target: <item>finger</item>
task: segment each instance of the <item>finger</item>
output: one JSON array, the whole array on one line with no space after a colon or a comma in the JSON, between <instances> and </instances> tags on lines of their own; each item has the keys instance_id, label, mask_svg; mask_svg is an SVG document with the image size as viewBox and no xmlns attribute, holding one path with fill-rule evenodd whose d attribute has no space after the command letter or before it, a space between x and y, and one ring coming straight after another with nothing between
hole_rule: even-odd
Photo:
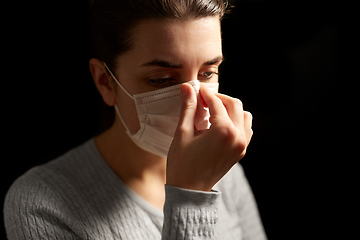
<instances>
[{"instance_id":1,"label":"finger","mask_svg":"<svg viewBox=\"0 0 360 240\"><path fill-rule=\"evenodd\" d=\"M253 118L252 114L248 111L244 111L244 119L245 123L244 124L246 128L250 128L251 130L252 126L252 122Z\"/></svg>"},{"instance_id":2,"label":"finger","mask_svg":"<svg viewBox=\"0 0 360 240\"><path fill-rule=\"evenodd\" d=\"M186 83L182 84L180 88L181 98L181 109L179 122L178 127L182 132L188 133L193 135L194 133L194 122L196 111L197 105L197 101L195 92L193 88L190 84Z\"/></svg>"},{"instance_id":3,"label":"finger","mask_svg":"<svg viewBox=\"0 0 360 240\"><path fill-rule=\"evenodd\" d=\"M236 127L239 128L244 126L244 114L242 102L238 99L237 98L233 98L229 96L222 94L218 93L216 94L215 94L222 102L225 107L230 118Z\"/></svg>"},{"instance_id":4,"label":"finger","mask_svg":"<svg viewBox=\"0 0 360 240\"><path fill-rule=\"evenodd\" d=\"M208 89L205 84L201 84L200 91L201 96L204 101L209 109L209 110L211 117L211 123L215 125L219 118L223 118L228 116L227 112L222 102L219 98L215 96L215 94Z\"/></svg>"},{"instance_id":5,"label":"finger","mask_svg":"<svg viewBox=\"0 0 360 240\"><path fill-rule=\"evenodd\" d=\"M247 111L244 111L244 125L246 136L248 143L249 143L252 137L253 133L252 126L252 122L253 118L251 113Z\"/></svg>"}]
</instances>

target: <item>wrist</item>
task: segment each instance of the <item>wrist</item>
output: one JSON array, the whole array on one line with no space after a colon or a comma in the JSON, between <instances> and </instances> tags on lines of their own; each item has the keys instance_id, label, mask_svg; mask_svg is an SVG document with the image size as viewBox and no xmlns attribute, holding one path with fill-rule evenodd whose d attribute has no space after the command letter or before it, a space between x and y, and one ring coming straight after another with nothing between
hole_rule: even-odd
<instances>
[{"instance_id":1,"label":"wrist","mask_svg":"<svg viewBox=\"0 0 360 240\"><path fill-rule=\"evenodd\" d=\"M166 200L166 205L174 205L181 206L179 205L193 206L197 206L208 207L212 208L217 207L218 201L221 195L221 192L214 190L207 191L184 188L179 187L166 184L165 186Z\"/></svg>"}]
</instances>

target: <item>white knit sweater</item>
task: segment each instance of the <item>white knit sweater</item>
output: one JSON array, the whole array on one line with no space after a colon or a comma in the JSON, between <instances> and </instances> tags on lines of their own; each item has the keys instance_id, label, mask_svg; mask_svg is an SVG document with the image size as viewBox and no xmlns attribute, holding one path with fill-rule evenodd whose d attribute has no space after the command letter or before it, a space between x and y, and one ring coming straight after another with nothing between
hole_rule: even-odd
<instances>
[{"instance_id":1,"label":"white knit sweater","mask_svg":"<svg viewBox=\"0 0 360 240\"><path fill-rule=\"evenodd\" d=\"M81 146L74 149L57 159L46 164L32 169L15 181L6 196L4 210L5 223L8 239L115 239L128 239L132 240L153 239L175 239L219 239L223 240L232 239L257 239L261 240L266 238L251 190L239 163L215 186L212 192L195 191L165 186L166 198L164 210L159 210L148 203L123 183L108 166L102 158L92 139Z\"/></svg>"}]
</instances>

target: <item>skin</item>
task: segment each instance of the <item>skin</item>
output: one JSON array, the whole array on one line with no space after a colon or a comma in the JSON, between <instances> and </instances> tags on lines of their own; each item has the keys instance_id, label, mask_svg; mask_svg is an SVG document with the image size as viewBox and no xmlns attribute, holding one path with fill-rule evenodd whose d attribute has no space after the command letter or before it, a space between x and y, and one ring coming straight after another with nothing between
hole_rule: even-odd
<instances>
[{"instance_id":1,"label":"skin","mask_svg":"<svg viewBox=\"0 0 360 240\"><path fill-rule=\"evenodd\" d=\"M167 158L162 158L137 147L128 136L121 121L117 116L111 128L95 138L96 145L107 163L123 182L152 205L162 210L165 199L164 184L195 190L210 191L214 184L238 161L244 156L252 135L251 125L252 119L251 114L243 110L240 100L220 94L213 94L202 83L200 92L205 103L209 107L212 125L210 129L200 133L194 129L194 119L196 111L196 96L194 90L185 82L197 79L203 82L218 82L218 68L222 60L220 22L217 16L183 21L175 20L160 20L152 19L141 22L132 30L132 36L133 46L131 50L119 56L117 60L117 67L113 70L116 77L127 91L133 95L181 83L182 105L180 120L176 133ZM97 88L102 96L105 103L111 106L117 106L124 121L132 134L136 133L140 127L133 100L122 91L113 80L101 61L94 58L90 60L90 70Z\"/></svg>"}]
</instances>

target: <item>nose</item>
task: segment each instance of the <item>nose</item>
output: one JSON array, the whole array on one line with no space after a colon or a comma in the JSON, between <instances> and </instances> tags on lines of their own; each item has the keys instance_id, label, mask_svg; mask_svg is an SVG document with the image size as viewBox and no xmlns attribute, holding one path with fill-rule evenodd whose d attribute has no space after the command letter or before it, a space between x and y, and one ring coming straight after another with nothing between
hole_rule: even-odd
<instances>
[{"instance_id":1,"label":"nose","mask_svg":"<svg viewBox=\"0 0 360 240\"><path fill-rule=\"evenodd\" d=\"M199 69L194 69L196 68L190 69L185 69L185 67L182 73L182 76L180 76L180 82L182 83L191 81L195 80L199 80L198 77L198 73Z\"/></svg>"}]
</instances>

